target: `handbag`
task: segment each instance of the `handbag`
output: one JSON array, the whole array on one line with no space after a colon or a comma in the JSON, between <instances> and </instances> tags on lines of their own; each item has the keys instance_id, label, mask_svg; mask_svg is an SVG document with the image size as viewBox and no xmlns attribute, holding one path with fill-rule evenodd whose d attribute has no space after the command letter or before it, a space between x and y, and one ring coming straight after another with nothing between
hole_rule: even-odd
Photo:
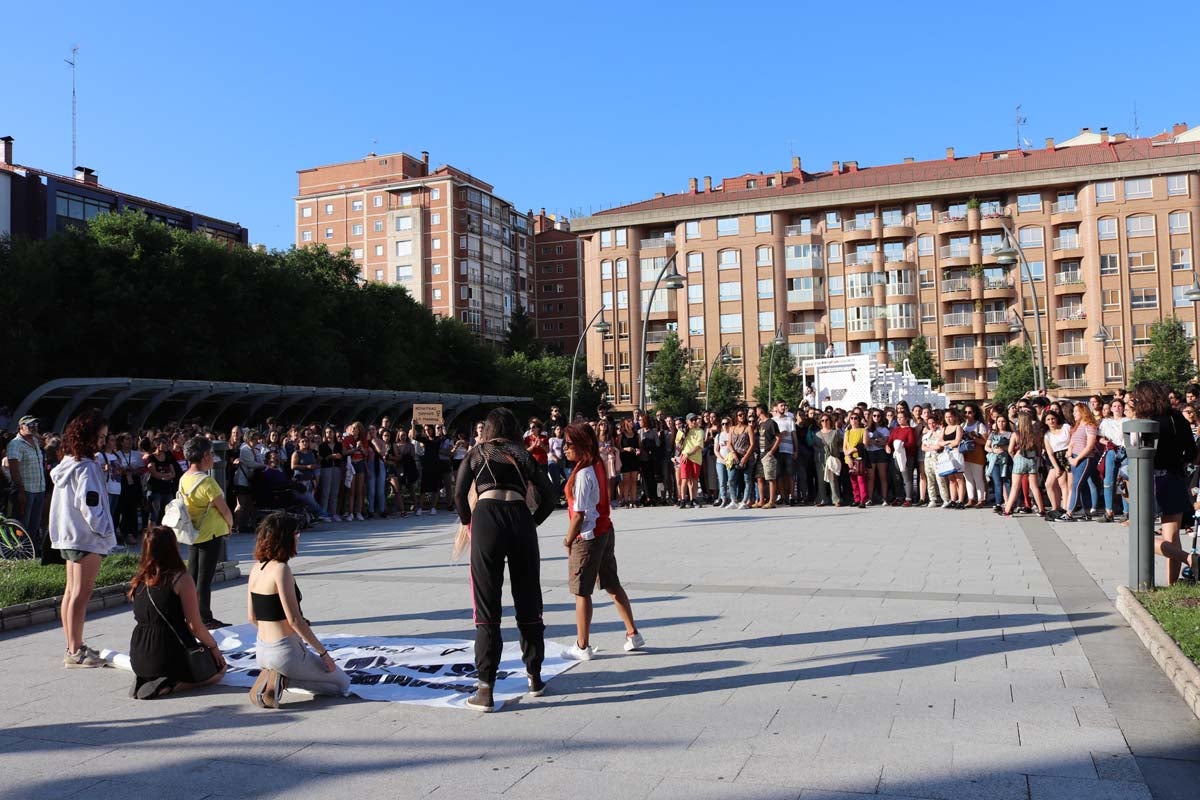
<instances>
[{"instance_id":1,"label":"handbag","mask_svg":"<svg viewBox=\"0 0 1200 800\"><path fill-rule=\"evenodd\" d=\"M860 476L865 474L865 461L861 458L855 458L850 461L849 468L849 474L852 476Z\"/></svg>"},{"instance_id":2,"label":"handbag","mask_svg":"<svg viewBox=\"0 0 1200 800\"><path fill-rule=\"evenodd\" d=\"M199 526L192 522L186 503L204 482L207 476L196 482L190 491L185 494L181 489L177 491L176 497L168 503L164 510L162 520L163 525L173 530L179 543L190 546L196 543L200 535ZM201 516L201 524L212 508L212 500Z\"/></svg>"},{"instance_id":3,"label":"handbag","mask_svg":"<svg viewBox=\"0 0 1200 800\"><path fill-rule=\"evenodd\" d=\"M947 477L960 471L959 467L956 463L954 456L954 451L944 450L937 455L936 464L936 474L940 477Z\"/></svg>"},{"instance_id":4,"label":"handbag","mask_svg":"<svg viewBox=\"0 0 1200 800\"><path fill-rule=\"evenodd\" d=\"M189 675L189 683L202 683L208 680L220 670L217 664L208 648L198 642L193 648L186 645L176 629L167 619L155 602L149 586L143 588L155 611L175 637L184 651Z\"/></svg>"}]
</instances>

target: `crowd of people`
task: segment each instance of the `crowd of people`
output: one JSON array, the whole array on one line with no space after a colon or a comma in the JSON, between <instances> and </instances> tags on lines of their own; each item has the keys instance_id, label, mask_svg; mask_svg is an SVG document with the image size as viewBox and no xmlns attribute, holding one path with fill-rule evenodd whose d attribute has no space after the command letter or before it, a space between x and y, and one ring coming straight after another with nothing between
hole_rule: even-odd
<instances>
[{"instance_id":1,"label":"crowd of people","mask_svg":"<svg viewBox=\"0 0 1200 800\"><path fill-rule=\"evenodd\" d=\"M259 629L259 675L250 697L257 706L275 706L289 683L320 693L345 694L350 686L300 612L301 593L287 562L297 554L300 528L315 520L354 522L373 516L436 514L439 504L456 513L469 546L478 689L467 706L490 711L501 646L501 587L506 563L531 694L545 690L539 673L545 652L537 529L561 503L567 507L568 585L576 600L576 637L565 657L589 660L593 587L609 592L625 627L626 651L645 646L617 572L613 510L650 505L742 510L804 505L925 507L956 510L989 508L998 514L1038 513L1051 522L1123 520L1126 508L1121 489L1126 459L1121 426L1127 416L1157 421L1154 491L1162 528L1155 547L1168 561L1168 583L1187 576L1189 554L1180 543L1181 530L1194 525L1194 478L1200 434L1200 386L1190 385L1182 396L1160 383L1145 381L1128 391L1077 403L1033 393L1010 405L969 403L944 410L899 402L893 407L814 408L806 403L793 413L785 403L676 417L642 412L618 420L601 404L594 420L565 421L559 408L522 426L509 409L495 409L471 431L448 432L442 425L394 427L386 416L378 425L282 426L269 419L264 429L232 428L227 437L191 424L113 436L97 410L75 416L61 436L41 433L38 419L24 416L4 452L5 498L41 547L40 530L68 569L62 614L68 668L101 666L104 662L82 639L85 612L102 556L125 546L138 546L142 559L131 590L136 626L131 647L137 698L157 697L219 680L226 666L210 631L227 625L211 614L212 581L225 536L252 529L257 537L246 615ZM160 523L184 515L191 524L185 565L174 530Z\"/></svg>"}]
</instances>

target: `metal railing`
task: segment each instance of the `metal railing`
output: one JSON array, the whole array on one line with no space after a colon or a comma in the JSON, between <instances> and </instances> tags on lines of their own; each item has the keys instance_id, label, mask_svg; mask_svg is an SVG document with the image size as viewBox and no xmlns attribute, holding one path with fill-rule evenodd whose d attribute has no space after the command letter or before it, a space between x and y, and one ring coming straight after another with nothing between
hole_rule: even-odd
<instances>
[{"instance_id":1,"label":"metal railing","mask_svg":"<svg viewBox=\"0 0 1200 800\"><path fill-rule=\"evenodd\" d=\"M1059 356L1086 355L1086 347L1085 342L1081 339L1075 339L1058 343L1057 352Z\"/></svg>"},{"instance_id":2,"label":"metal railing","mask_svg":"<svg viewBox=\"0 0 1200 800\"><path fill-rule=\"evenodd\" d=\"M868 266L874 263L874 251L862 252L855 251L855 252L846 253L845 258L845 264L852 266Z\"/></svg>"},{"instance_id":3,"label":"metal railing","mask_svg":"<svg viewBox=\"0 0 1200 800\"><path fill-rule=\"evenodd\" d=\"M789 323L787 327L787 331L789 335L815 335L817 332L817 323L811 322L805 322L803 323Z\"/></svg>"},{"instance_id":4,"label":"metal railing","mask_svg":"<svg viewBox=\"0 0 1200 800\"><path fill-rule=\"evenodd\" d=\"M974 391L975 383L972 381L963 381L965 382L948 383L943 386L943 391L946 393L970 393Z\"/></svg>"},{"instance_id":5,"label":"metal railing","mask_svg":"<svg viewBox=\"0 0 1200 800\"><path fill-rule=\"evenodd\" d=\"M1076 249L1079 248L1080 244L1078 235L1072 236L1061 236L1053 238L1053 251Z\"/></svg>"},{"instance_id":6,"label":"metal railing","mask_svg":"<svg viewBox=\"0 0 1200 800\"><path fill-rule=\"evenodd\" d=\"M985 356L989 359L995 359L1001 357L1004 351L1007 347L1007 345L989 345L985 347Z\"/></svg>"},{"instance_id":7,"label":"metal railing","mask_svg":"<svg viewBox=\"0 0 1200 800\"><path fill-rule=\"evenodd\" d=\"M788 290L787 297L789 303L811 302L824 301L824 290L810 289L808 290Z\"/></svg>"},{"instance_id":8,"label":"metal railing","mask_svg":"<svg viewBox=\"0 0 1200 800\"><path fill-rule=\"evenodd\" d=\"M994 207L985 205L980 207L981 215L981 219L989 219L1010 218L1011 214L1008 208L1003 206Z\"/></svg>"},{"instance_id":9,"label":"metal railing","mask_svg":"<svg viewBox=\"0 0 1200 800\"><path fill-rule=\"evenodd\" d=\"M970 258L970 245L961 245L951 244L939 247L939 257L944 259L947 258Z\"/></svg>"},{"instance_id":10,"label":"metal railing","mask_svg":"<svg viewBox=\"0 0 1200 800\"><path fill-rule=\"evenodd\" d=\"M668 337L674 331L648 331L646 337L646 344L657 343L661 343L666 341Z\"/></svg>"},{"instance_id":11,"label":"metal railing","mask_svg":"<svg viewBox=\"0 0 1200 800\"><path fill-rule=\"evenodd\" d=\"M985 324L992 324L1007 323L1009 315L1007 311L984 311L985 319Z\"/></svg>"},{"instance_id":12,"label":"metal railing","mask_svg":"<svg viewBox=\"0 0 1200 800\"><path fill-rule=\"evenodd\" d=\"M861 221L851 218L843 220L842 225L843 231L870 231L873 219L869 219Z\"/></svg>"},{"instance_id":13,"label":"metal railing","mask_svg":"<svg viewBox=\"0 0 1200 800\"><path fill-rule=\"evenodd\" d=\"M1066 306L1056 309L1056 319L1060 321L1077 321L1086 319L1086 312L1082 306Z\"/></svg>"},{"instance_id":14,"label":"metal railing","mask_svg":"<svg viewBox=\"0 0 1200 800\"><path fill-rule=\"evenodd\" d=\"M889 220L885 215L882 219L882 224L884 228L893 227L912 227L914 223L912 214L908 214L902 216L899 220L893 219Z\"/></svg>"},{"instance_id":15,"label":"metal railing","mask_svg":"<svg viewBox=\"0 0 1200 800\"><path fill-rule=\"evenodd\" d=\"M1087 387L1087 378L1062 378L1057 381L1060 388L1065 388L1070 389Z\"/></svg>"},{"instance_id":16,"label":"metal railing","mask_svg":"<svg viewBox=\"0 0 1200 800\"><path fill-rule=\"evenodd\" d=\"M1078 284L1083 284L1082 274L1080 270L1067 270L1055 273L1055 285L1060 286Z\"/></svg>"},{"instance_id":17,"label":"metal railing","mask_svg":"<svg viewBox=\"0 0 1200 800\"><path fill-rule=\"evenodd\" d=\"M973 357L973 346L969 347L958 347L946 348L944 352L944 361L954 361L971 360Z\"/></svg>"},{"instance_id":18,"label":"metal railing","mask_svg":"<svg viewBox=\"0 0 1200 800\"><path fill-rule=\"evenodd\" d=\"M972 323L973 312L959 312L943 315L943 326L970 326Z\"/></svg>"},{"instance_id":19,"label":"metal railing","mask_svg":"<svg viewBox=\"0 0 1200 800\"><path fill-rule=\"evenodd\" d=\"M851 332L865 332L874 330L874 319L855 318L847 320L847 329Z\"/></svg>"},{"instance_id":20,"label":"metal railing","mask_svg":"<svg viewBox=\"0 0 1200 800\"><path fill-rule=\"evenodd\" d=\"M1051 205L1051 214L1057 214L1066 213L1078 211L1078 206L1076 200L1074 199L1068 201L1062 201L1056 202Z\"/></svg>"},{"instance_id":21,"label":"metal railing","mask_svg":"<svg viewBox=\"0 0 1200 800\"><path fill-rule=\"evenodd\" d=\"M968 291L970 287L970 279L967 277L944 279L941 285L941 291L946 292Z\"/></svg>"},{"instance_id":22,"label":"metal railing","mask_svg":"<svg viewBox=\"0 0 1200 800\"><path fill-rule=\"evenodd\" d=\"M675 245L673 237L657 237L659 238L646 239L640 240L640 249L651 249L671 247Z\"/></svg>"},{"instance_id":23,"label":"metal railing","mask_svg":"<svg viewBox=\"0 0 1200 800\"><path fill-rule=\"evenodd\" d=\"M1009 289L1014 288L1014 283L1011 278L1003 277L991 277L993 278L984 277L984 288L989 290L1002 289Z\"/></svg>"},{"instance_id":24,"label":"metal railing","mask_svg":"<svg viewBox=\"0 0 1200 800\"><path fill-rule=\"evenodd\" d=\"M801 225L790 225L785 227L784 232L786 236L790 236L811 235L813 232L811 226L807 232L803 230Z\"/></svg>"},{"instance_id":25,"label":"metal railing","mask_svg":"<svg viewBox=\"0 0 1200 800\"><path fill-rule=\"evenodd\" d=\"M967 217L966 211L965 210L960 213L948 211L940 212L937 221L940 223L956 222L961 221L966 221Z\"/></svg>"}]
</instances>

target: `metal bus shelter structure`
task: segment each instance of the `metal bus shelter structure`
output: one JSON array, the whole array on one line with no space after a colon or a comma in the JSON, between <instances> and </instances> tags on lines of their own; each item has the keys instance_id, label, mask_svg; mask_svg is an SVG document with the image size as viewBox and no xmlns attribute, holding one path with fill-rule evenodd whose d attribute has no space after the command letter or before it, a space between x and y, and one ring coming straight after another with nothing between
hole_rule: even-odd
<instances>
[{"instance_id":1,"label":"metal bus shelter structure","mask_svg":"<svg viewBox=\"0 0 1200 800\"><path fill-rule=\"evenodd\" d=\"M46 382L29 393L16 408L14 420L31 413L46 421L55 420L49 430L62 431L73 414L86 407L99 407L106 419L124 420L123 429L139 430L152 420L196 420L213 429L220 424L253 424L269 415L296 424L333 421L343 425L356 419L375 420L387 415L398 420L410 414L414 404L441 404L447 426L464 412L481 406L509 406L532 402L528 397L439 393L245 383L111 377L107 378L65 378Z\"/></svg>"}]
</instances>

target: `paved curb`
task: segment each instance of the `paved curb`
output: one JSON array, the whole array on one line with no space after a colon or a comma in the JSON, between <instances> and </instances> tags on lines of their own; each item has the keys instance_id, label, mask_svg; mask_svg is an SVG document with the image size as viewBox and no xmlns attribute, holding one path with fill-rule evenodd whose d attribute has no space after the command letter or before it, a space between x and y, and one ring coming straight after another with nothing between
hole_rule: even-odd
<instances>
[{"instance_id":1,"label":"paved curb","mask_svg":"<svg viewBox=\"0 0 1200 800\"><path fill-rule=\"evenodd\" d=\"M0 608L0 631L6 632L31 626L54 622L60 619L61 596L56 597ZM90 613L127 604L128 600L129 583L120 584L96 588L86 610ZM237 561L219 563L213 579L214 584L237 579L241 576Z\"/></svg>"},{"instance_id":2,"label":"paved curb","mask_svg":"<svg viewBox=\"0 0 1200 800\"><path fill-rule=\"evenodd\" d=\"M1169 679L1194 715L1200 718L1200 669L1183 653L1175 642L1144 607L1127 587L1119 585L1116 606L1118 610L1126 620Z\"/></svg>"}]
</instances>

